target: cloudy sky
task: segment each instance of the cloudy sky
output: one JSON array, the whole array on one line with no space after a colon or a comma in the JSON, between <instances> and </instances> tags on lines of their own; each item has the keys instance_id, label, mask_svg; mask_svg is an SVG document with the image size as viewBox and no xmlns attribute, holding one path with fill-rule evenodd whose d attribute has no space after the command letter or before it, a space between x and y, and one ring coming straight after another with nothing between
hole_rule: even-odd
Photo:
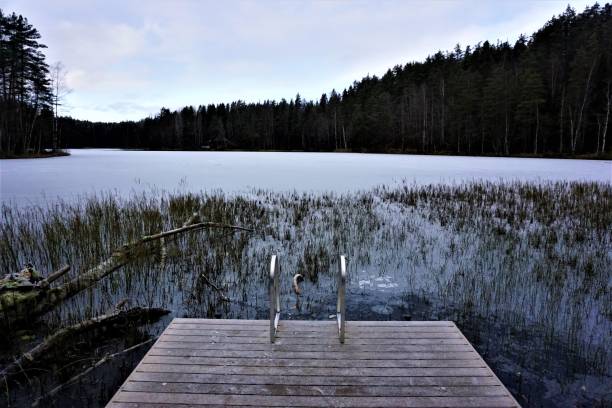
<instances>
[{"instance_id":1,"label":"cloudy sky","mask_svg":"<svg viewBox=\"0 0 612 408\"><path fill-rule=\"evenodd\" d=\"M66 114L83 119L106 121L138 119L154 114L163 106L175 109L183 106L225 102L240 99L250 102L293 97L298 92L307 99L316 99L333 88L341 90L367 74L380 74L396 64L422 59L438 50L451 50L457 42L463 46L485 40L514 42L521 33L531 34L567 6L568 0L392 1L261 1L57 0L0 0L0 6L4 11L22 13L40 31L49 62L61 61L67 67L67 80L72 91L68 97ZM569 0L570 4L579 11L594 1Z\"/></svg>"}]
</instances>

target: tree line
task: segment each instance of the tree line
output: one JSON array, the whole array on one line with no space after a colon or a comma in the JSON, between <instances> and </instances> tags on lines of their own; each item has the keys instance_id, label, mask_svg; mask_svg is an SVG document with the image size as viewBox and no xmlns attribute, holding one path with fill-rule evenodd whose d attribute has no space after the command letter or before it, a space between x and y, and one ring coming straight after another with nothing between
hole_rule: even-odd
<instances>
[{"instance_id":1,"label":"tree line","mask_svg":"<svg viewBox=\"0 0 612 408\"><path fill-rule=\"evenodd\" d=\"M42 51L46 46L38 42L41 36L37 30L23 16L14 14L6 15L0 8L0 152L4 155L17 155L40 150L53 144L51 138L53 118L52 107L53 97L50 70Z\"/></svg>"},{"instance_id":2,"label":"tree line","mask_svg":"<svg viewBox=\"0 0 612 408\"><path fill-rule=\"evenodd\" d=\"M316 101L303 100L299 94L290 100L247 103L241 101L196 107L188 106L176 111L164 108L156 115L142 120L116 123L89 122L66 117L58 118L57 125L62 147L109 147L155 149L223 149L441 153L449 154L493 155L602 155L610 152L609 126L612 97L612 6L596 4L579 13L569 7L561 14L554 17L529 38L522 36L513 44L498 41L495 45L487 41L463 48L457 45L453 51L435 53L424 61L395 66L380 77L367 76L341 92L333 90Z\"/></svg>"}]
</instances>

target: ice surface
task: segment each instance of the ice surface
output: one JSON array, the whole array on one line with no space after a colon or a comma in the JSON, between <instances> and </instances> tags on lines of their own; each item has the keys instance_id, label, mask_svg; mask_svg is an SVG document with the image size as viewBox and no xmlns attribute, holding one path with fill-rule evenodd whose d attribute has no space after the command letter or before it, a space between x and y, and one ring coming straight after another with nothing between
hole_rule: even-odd
<instances>
[{"instance_id":1,"label":"ice surface","mask_svg":"<svg viewBox=\"0 0 612 408\"><path fill-rule=\"evenodd\" d=\"M14 201L20 205L45 202L60 197L69 200L74 196L113 190L125 195L154 188L171 191L194 191L220 189L229 193L245 191L256 188L284 191L292 190L317 192L330 191L341 193L405 181L418 184L480 180L589 180L612 182L612 161L512 158L326 153L260 152L163 152L84 149L71 151L71 156L45 159L19 160L0 160L0 192L2 201Z\"/></svg>"}]
</instances>

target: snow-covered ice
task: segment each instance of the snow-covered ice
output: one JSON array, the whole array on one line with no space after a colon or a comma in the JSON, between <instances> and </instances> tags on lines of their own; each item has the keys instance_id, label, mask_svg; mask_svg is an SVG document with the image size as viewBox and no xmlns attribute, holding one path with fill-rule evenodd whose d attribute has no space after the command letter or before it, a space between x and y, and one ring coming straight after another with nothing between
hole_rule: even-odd
<instances>
[{"instance_id":1,"label":"snow-covered ice","mask_svg":"<svg viewBox=\"0 0 612 408\"><path fill-rule=\"evenodd\" d=\"M2 201L13 200L19 204L40 203L59 196L68 199L77 195L113 190L121 194L150 190L154 188L171 191L194 191L220 189L229 193L245 191L255 188L283 191L294 190L310 192L332 191L340 193L366 189L379 185L405 182L420 184L482 180L588 180L612 182L612 161L513 158L328 153L258 152L164 152L85 149L71 151L71 156L46 159L20 160L0 160L0 192Z\"/></svg>"}]
</instances>

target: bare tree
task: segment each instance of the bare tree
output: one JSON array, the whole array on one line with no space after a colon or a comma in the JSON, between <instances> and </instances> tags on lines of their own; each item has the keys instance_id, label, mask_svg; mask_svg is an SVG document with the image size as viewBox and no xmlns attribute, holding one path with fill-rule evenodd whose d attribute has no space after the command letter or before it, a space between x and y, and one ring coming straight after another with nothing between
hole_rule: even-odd
<instances>
[{"instance_id":1,"label":"bare tree","mask_svg":"<svg viewBox=\"0 0 612 408\"><path fill-rule=\"evenodd\" d=\"M605 153L606 143L606 135L608 127L610 112L611 107L612 103L612 99L611 86L610 82L608 82L606 92L606 97L607 101L606 108L606 112L602 137L601 153Z\"/></svg>"},{"instance_id":2,"label":"bare tree","mask_svg":"<svg viewBox=\"0 0 612 408\"><path fill-rule=\"evenodd\" d=\"M582 102L576 106L576 112L575 114L570 111L570 145L572 154L575 154L576 150L576 146L578 141L583 121L583 115L585 106L587 103L591 86L592 76L598 60L597 56L595 56L592 61L586 80L583 93ZM571 110L571 107L567 108Z\"/></svg>"},{"instance_id":3,"label":"bare tree","mask_svg":"<svg viewBox=\"0 0 612 408\"><path fill-rule=\"evenodd\" d=\"M61 106L65 109L65 97L73 91L67 86L66 76L67 72L65 66L59 61L51 66L52 95L53 111L53 142L52 146L54 150L59 148L59 137L58 120L60 112L59 110Z\"/></svg>"}]
</instances>

